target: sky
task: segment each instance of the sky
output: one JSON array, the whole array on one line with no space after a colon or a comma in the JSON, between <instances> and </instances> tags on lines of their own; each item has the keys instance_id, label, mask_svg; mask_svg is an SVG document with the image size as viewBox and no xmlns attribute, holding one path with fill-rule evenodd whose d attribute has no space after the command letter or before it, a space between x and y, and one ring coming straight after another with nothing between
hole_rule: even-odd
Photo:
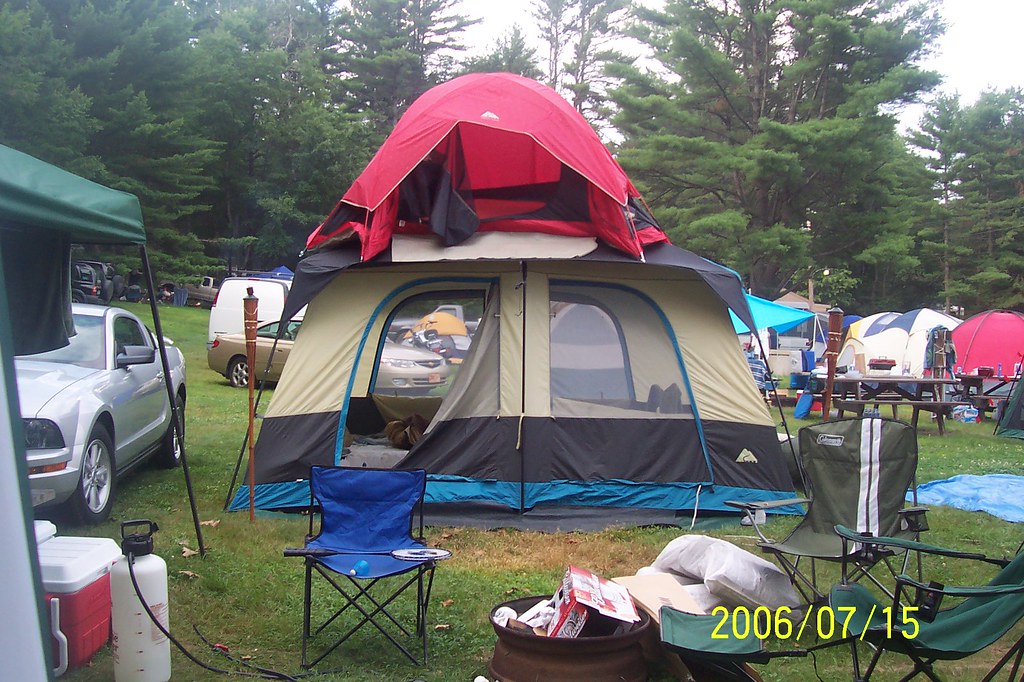
<instances>
[{"instance_id":1,"label":"sky","mask_svg":"<svg viewBox=\"0 0 1024 682\"><path fill-rule=\"evenodd\" d=\"M988 88L1002 89L1024 86L1024 0L942 0L940 10L948 25L935 54L923 65L942 74L945 80L939 91L949 94L960 93L962 104L972 104L981 92ZM501 35L517 22L534 44L540 44L530 13L531 0L464 0L462 6L467 14L482 17L482 23L471 29L467 42L476 54L487 51ZM908 118L916 120L924 109L916 106L900 118L906 122Z\"/></svg>"}]
</instances>

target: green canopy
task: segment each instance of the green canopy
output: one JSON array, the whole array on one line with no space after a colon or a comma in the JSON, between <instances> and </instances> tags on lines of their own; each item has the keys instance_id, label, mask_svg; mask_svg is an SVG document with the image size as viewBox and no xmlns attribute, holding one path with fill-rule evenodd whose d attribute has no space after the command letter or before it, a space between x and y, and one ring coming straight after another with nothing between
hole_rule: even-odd
<instances>
[{"instance_id":1,"label":"green canopy","mask_svg":"<svg viewBox=\"0 0 1024 682\"><path fill-rule=\"evenodd\" d=\"M0 144L0 250L3 268L3 284L8 293L8 313L15 354L32 354L63 346L74 330L70 314L70 243L145 244L146 237L139 200L133 195L106 187Z\"/></svg>"},{"instance_id":2,"label":"green canopy","mask_svg":"<svg viewBox=\"0 0 1024 682\"><path fill-rule=\"evenodd\" d=\"M146 237L140 205L136 196L100 185L0 144L0 228L7 230L27 226L57 231L67 235L72 241L80 243L95 243L144 244Z\"/></svg>"}]
</instances>

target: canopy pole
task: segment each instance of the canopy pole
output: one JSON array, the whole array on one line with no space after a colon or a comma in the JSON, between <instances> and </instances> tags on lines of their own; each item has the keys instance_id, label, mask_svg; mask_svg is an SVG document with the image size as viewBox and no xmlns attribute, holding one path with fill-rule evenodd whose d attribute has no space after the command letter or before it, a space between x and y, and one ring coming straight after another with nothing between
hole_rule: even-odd
<instances>
[{"instance_id":1,"label":"canopy pole","mask_svg":"<svg viewBox=\"0 0 1024 682\"><path fill-rule=\"evenodd\" d=\"M140 253L149 291L149 298L155 333L162 365L165 386L172 415L172 424L181 454L181 462L187 490L200 555L205 558L205 548L186 453L184 434L181 428L184 415L179 415L176 403L176 399L157 305L156 290L147 250L145 245L140 245Z\"/></svg>"}]
</instances>

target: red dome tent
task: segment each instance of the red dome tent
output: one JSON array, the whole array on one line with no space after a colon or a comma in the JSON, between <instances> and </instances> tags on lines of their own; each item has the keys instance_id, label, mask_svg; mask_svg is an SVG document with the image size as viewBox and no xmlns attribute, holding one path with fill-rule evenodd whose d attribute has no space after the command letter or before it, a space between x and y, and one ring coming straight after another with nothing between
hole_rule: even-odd
<instances>
[{"instance_id":1,"label":"red dome tent","mask_svg":"<svg viewBox=\"0 0 1024 682\"><path fill-rule=\"evenodd\" d=\"M952 335L957 355L957 365L961 367L963 372L970 373L980 366L996 369L1002 364L1004 374L1011 374L1016 363L1020 363L1024 352L1024 314L1015 311L1001 310L989 310L973 316L953 330Z\"/></svg>"},{"instance_id":2,"label":"red dome tent","mask_svg":"<svg viewBox=\"0 0 1024 682\"><path fill-rule=\"evenodd\" d=\"M668 241L640 200L639 193L595 133L565 100L538 82L511 74L469 74L431 89L412 104L380 149L322 225L310 235L306 246L311 249L326 242L359 236L363 262L386 250L393 234L438 234L448 247L461 243L478 231L536 232L566 236L592 237L642 261L644 245Z\"/></svg>"}]
</instances>

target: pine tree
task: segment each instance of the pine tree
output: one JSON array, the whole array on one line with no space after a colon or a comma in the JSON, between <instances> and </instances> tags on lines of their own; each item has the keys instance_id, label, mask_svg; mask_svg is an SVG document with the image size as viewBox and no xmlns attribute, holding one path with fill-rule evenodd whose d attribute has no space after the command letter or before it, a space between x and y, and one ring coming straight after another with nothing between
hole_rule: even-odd
<instances>
[{"instance_id":1,"label":"pine tree","mask_svg":"<svg viewBox=\"0 0 1024 682\"><path fill-rule=\"evenodd\" d=\"M913 267L911 228L900 209L904 167L889 108L914 99L938 80L914 65L942 28L929 5L896 0L819 0L814 2L767 0L670 0L662 12L636 8L639 23L631 33L648 45L660 66L658 70L614 64L614 73L626 80L612 95L621 112L615 121L625 138L620 156L675 242L732 265L746 275L755 293L770 295L801 282L809 269L843 263L877 263ZM878 277L854 271L865 285Z\"/></svg>"}]
</instances>

